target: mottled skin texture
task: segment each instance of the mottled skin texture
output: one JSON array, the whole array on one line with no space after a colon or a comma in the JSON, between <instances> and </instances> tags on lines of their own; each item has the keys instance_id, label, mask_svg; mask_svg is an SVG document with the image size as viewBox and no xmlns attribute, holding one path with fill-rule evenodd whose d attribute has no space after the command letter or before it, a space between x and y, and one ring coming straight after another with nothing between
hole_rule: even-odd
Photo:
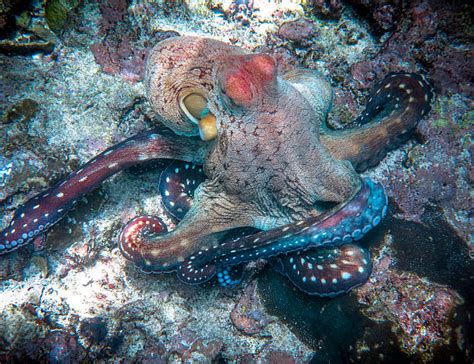
<instances>
[{"instance_id":1,"label":"mottled skin texture","mask_svg":"<svg viewBox=\"0 0 474 364\"><path fill-rule=\"evenodd\" d=\"M219 238L218 233L234 228L250 226L265 230L320 213L318 204L322 202L342 202L354 194L360 184L359 176L348 162L335 160L319 141L319 128L330 107L331 87L312 71L307 71L323 88L312 104L289 82L277 76L273 59L265 55L244 55L241 50L212 40L186 37L163 42L154 50L148 64L147 83L149 98L155 110L172 119L165 124L187 135L198 135L197 127L175 111L179 109L178 100L188 92L202 91L209 102L209 111L216 116L219 136L213 143L203 167L208 179L196 193L193 207L181 222L178 229L154 239L152 244L140 247L141 257L133 260L143 267L141 259L153 262L152 270L175 270L184 258L215 243ZM179 55L186 60L182 64ZM212 69L203 69L204 64Z\"/></svg>"},{"instance_id":2,"label":"mottled skin texture","mask_svg":"<svg viewBox=\"0 0 474 364\"><path fill-rule=\"evenodd\" d=\"M154 218L147 216L136 218L125 227L119 240L123 255L145 271L161 272L176 271L184 281L192 276L198 282L208 280L232 258L241 263L260 257L271 257L279 253L306 250L305 256L321 263L321 269L330 269L339 258L343 266L352 267L351 274L339 273L345 284L319 290L323 294L339 293L367 279L370 262L361 263L366 252L344 247L330 255L312 249L324 245L338 246L359 238L379 222L386 212L386 197L381 186L369 181L362 181L357 172L376 164L392 149L407 138L419 119L428 111L432 95L428 84L418 76L410 74L391 75L377 86L371 95L365 112L356 120L358 127L340 132L328 129L325 122L332 100L332 91L328 82L315 71L298 69L279 76L274 60L266 54L246 54L243 50L212 39L179 36L161 42L151 51L145 79L149 101L161 122L174 131L175 136L150 131L108 149L46 192L27 202L15 215L9 226L1 233L0 254L11 251L39 236L65 214L75 201L111 175L134 164L156 159L177 159L203 165L204 181L194 193L194 202L175 230L169 232ZM310 293L319 294L314 282L322 274L304 259L297 265L288 263L292 256L281 259L282 266L293 267L294 272L285 271L292 281L300 279L302 272L309 275L297 285ZM243 227L260 229L265 232L233 241L223 237L230 231ZM206 103L194 114L186 107L189 95L201 97ZM215 124L216 134L202 142L206 135L198 118ZM172 186L169 181L159 185ZM179 200L169 200L173 206ZM164 198L171 192L164 190Z\"/></svg>"}]
</instances>

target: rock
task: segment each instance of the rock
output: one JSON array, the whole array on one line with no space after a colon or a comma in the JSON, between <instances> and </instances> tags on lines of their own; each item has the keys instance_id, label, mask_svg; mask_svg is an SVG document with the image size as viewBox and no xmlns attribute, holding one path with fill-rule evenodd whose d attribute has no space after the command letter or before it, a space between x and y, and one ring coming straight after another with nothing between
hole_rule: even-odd
<instances>
[{"instance_id":1,"label":"rock","mask_svg":"<svg viewBox=\"0 0 474 364\"><path fill-rule=\"evenodd\" d=\"M305 40L309 40L311 38L316 34L315 28L313 22L309 20L304 18L300 18L300 19L283 23L280 27L278 31L278 36L282 38L296 43L300 43Z\"/></svg>"},{"instance_id":2,"label":"rock","mask_svg":"<svg viewBox=\"0 0 474 364\"><path fill-rule=\"evenodd\" d=\"M254 281L245 289L244 293L235 306L230 316L233 324L240 331L248 335L254 335L262 333L265 328L273 319L267 315L261 303L256 290L256 282Z\"/></svg>"},{"instance_id":3,"label":"rock","mask_svg":"<svg viewBox=\"0 0 474 364\"><path fill-rule=\"evenodd\" d=\"M407 6L405 2L400 0L377 0L373 1L365 0L351 0L347 2L352 5L358 11L360 15L373 23L378 30L385 31L392 30L400 19L402 13Z\"/></svg>"},{"instance_id":4,"label":"rock","mask_svg":"<svg viewBox=\"0 0 474 364\"><path fill-rule=\"evenodd\" d=\"M57 33L61 31L67 22L69 15L81 2L81 0L46 0L45 3L45 18L47 22L50 29Z\"/></svg>"},{"instance_id":5,"label":"rock","mask_svg":"<svg viewBox=\"0 0 474 364\"><path fill-rule=\"evenodd\" d=\"M6 124L14 122L18 122L25 123L29 121L31 117L35 114L38 109L39 105L35 100L29 99L24 99L16 104L9 107L5 113L0 121L1 124Z\"/></svg>"},{"instance_id":6,"label":"rock","mask_svg":"<svg viewBox=\"0 0 474 364\"><path fill-rule=\"evenodd\" d=\"M45 359L46 359L48 363L72 363L79 362L85 359L86 353L84 349L79 344L74 334L63 331L54 331L49 333L43 341L41 347L47 354Z\"/></svg>"},{"instance_id":7,"label":"rock","mask_svg":"<svg viewBox=\"0 0 474 364\"><path fill-rule=\"evenodd\" d=\"M98 316L91 318L87 318L82 321L79 326L79 333L82 339L92 344L98 344L103 343L108 333L107 325L106 320L102 317Z\"/></svg>"},{"instance_id":8,"label":"rock","mask_svg":"<svg viewBox=\"0 0 474 364\"><path fill-rule=\"evenodd\" d=\"M452 342L454 331L456 327L452 327L451 319L457 307L464 302L460 295L455 291L445 286L432 283L412 273L402 272L392 268L392 258L386 247L375 261L372 275L368 284L356 291L359 302L368 306L364 311L368 317L376 321L390 321L399 343L400 348L410 355L416 354L425 361L433 360L435 349Z\"/></svg>"},{"instance_id":9,"label":"rock","mask_svg":"<svg viewBox=\"0 0 474 364\"><path fill-rule=\"evenodd\" d=\"M315 8L316 15L322 16L324 18L328 18L337 19L341 16L342 8L343 10L343 5L341 0L312 0L306 2L307 6Z\"/></svg>"}]
</instances>

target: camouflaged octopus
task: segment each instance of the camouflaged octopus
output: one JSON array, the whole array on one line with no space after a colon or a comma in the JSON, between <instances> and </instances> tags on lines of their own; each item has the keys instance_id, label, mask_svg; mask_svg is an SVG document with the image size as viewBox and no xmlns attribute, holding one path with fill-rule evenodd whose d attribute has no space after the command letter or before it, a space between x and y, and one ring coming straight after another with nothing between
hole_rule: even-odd
<instances>
[{"instance_id":1,"label":"camouflaged octopus","mask_svg":"<svg viewBox=\"0 0 474 364\"><path fill-rule=\"evenodd\" d=\"M119 243L122 254L145 272L175 272L184 283L196 284L208 281L214 277L224 286L239 282L243 264L258 259L272 259L280 272L286 275L300 289L310 294L330 296L345 292L367 280L372 270L368 251L354 244L381 221L387 210L387 197L381 185L357 174L378 163L387 153L409 137L419 119L428 112L432 93L427 82L418 75L404 73L388 75L372 92L364 113L354 123L357 127L335 131L325 124L332 101L332 90L327 81L314 70L298 69L279 75L274 59L266 54L250 54L239 48L211 39L192 37L176 37L161 42L150 52L145 79L148 99L160 122L170 129L158 128L128 139L106 150L48 190L33 198L17 210L10 224L0 235L0 254L9 252L41 236L67 213L78 199L113 174L134 165L157 159L176 160L161 174L160 189L165 207L181 222L169 233L160 219L152 216L140 216L129 222L122 231Z\"/></svg>"}]
</instances>

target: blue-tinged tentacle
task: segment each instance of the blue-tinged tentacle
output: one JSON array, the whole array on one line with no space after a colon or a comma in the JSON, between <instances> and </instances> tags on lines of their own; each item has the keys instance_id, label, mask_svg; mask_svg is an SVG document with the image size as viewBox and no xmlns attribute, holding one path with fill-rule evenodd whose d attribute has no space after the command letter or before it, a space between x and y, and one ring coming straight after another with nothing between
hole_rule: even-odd
<instances>
[{"instance_id":1,"label":"blue-tinged tentacle","mask_svg":"<svg viewBox=\"0 0 474 364\"><path fill-rule=\"evenodd\" d=\"M122 170L134 165L157 159L180 159L198 163L202 162L205 151L208 145L200 140L177 136L175 134L160 132L160 135L155 129L128 139L106 150L46 191L35 196L18 209L10 223L0 234L0 255L10 252L28 243L38 236L45 233L56 223L64 217L67 213L80 198L94 189L104 180Z\"/></svg>"},{"instance_id":2,"label":"blue-tinged tentacle","mask_svg":"<svg viewBox=\"0 0 474 364\"><path fill-rule=\"evenodd\" d=\"M205 251L199 251L185 260L179 269L196 271L206 264L209 274L215 275L217 267L227 267L262 258L268 258L282 254L329 246L338 246L359 240L373 228L378 225L387 212L388 200L382 185L365 178L359 191L348 201L321 215L277 228L223 241L217 246L209 248Z\"/></svg>"},{"instance_id":3,"label":"blue-tinged tentacle","mask_svg":"<svg viewBox=\"0 0 474 364\"><path fill-rule=\"evenodd\" d=\"M215 249L214 258L217 265L228 265L251 261L260 258L266 258L285 253L328 245L333 245L337 246L359 240L373 228L377 226L386 213L388 204L387 196L382 185L365 178L360 189L352 198L321 215L267 231L263 231L252 235L223 242Z\"/></svg>"},{"instance_id":4,"label":"blue-tinged tentacle","mask_svg":"<svg viewBox=\"0 0 474 364\"><path fill-rule=\"evenodd\" d=\"M328 297L333 297L340 294L345 293L358 286L366 282L371 273L372 267L369 252L361 247L351 244L346 244L339 247L322 247L280 256L278 260L280 266L279 271L288 277L292 283L307 294Z\"/></svg>"},{"instance_id":5,"label":"blue-tinged tentacle","mask_svg":"<svg viewBox=\"0 0 474 364\"><path fill-rule=\"evenodd\" d=\"M368 179L364 179L360 189L351 199L322 215L267 231L261 232L232 231L217 245L188 257L177 269L177 277L186 284L202 284L214 278L220 285L227 286L235 284L241 281L243 263L260 258L268 258L278 256L282 272L301 289L311 294L323 296L332 296L345 292L362 283L369 277L371 270L369 253L363 249L346 243L359 239L378 224L387 211L387 198L382 186ZM166 209L177 218L183 217L192 206L194 192L200 182L205 181L205 176L200 166L185 162L175 161L163 171L160 181L160 189ZM145 235L161 234L166 231L160 224L162 220L146 216L134 219L126 226L121 236L121 246L133 245ZM129 260L127 250L121 249ZM146 270L146 264L142 269Z\"/></svg>"}]
</instances>

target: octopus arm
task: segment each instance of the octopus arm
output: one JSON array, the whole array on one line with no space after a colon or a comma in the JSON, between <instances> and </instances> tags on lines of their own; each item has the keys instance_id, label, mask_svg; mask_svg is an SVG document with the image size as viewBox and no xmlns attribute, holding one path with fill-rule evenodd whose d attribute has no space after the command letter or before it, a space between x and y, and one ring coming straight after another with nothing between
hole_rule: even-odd
<instances>
[{"instance_id":1,"label":"octopus arm","mask_svg":"<svg viewBox=\"0 0 474 364\"><path fill-rule=\"evenodd\" d=\"M210 252L206 252L208 256L212 254L218 266L239 264L261 258L266 258L295 251L330 245L340 245L359 240L373 228L379 224L382 218L386 215L388 202L386 193L381 185L365 178L360 189L352 198L321 215L266 231L259 232L242 238L232 239L221 243L217 248Z\"/></svg>"},{"instance_id":2,"label":"octopus arm","mask_svg":"<svg viewBox=\"0 0 474 364\"><path fill-rule=\"evenodd\" d=\"M224 240L219 244L196 252L188 257L181 266L178 274L183 281L187 283L187 276L191 281L196 277L191 274L198 272L205 267L204 271L213 272L205 278L209 279L216 273L217 269L230 267L261 258L267 258L297 251L309 250L317 247L316 253L328 246L335 247L359 240L380 222L387 212L387 197L382 186L368 179L364 179L361 189L348 201L322 215L266 231L251 234L246 236ZM361 282L363 278L354 274L354 279L347 280L347 285L339 286L337 292L349 289Z\"/></svg>"},{"instance_id":3,"label":"octopus arm","mask_svg":"<svg viewBox=\"0 0 474 364\"><path fill-rule=\"evenodd\" d=\"M179 280L186 284L201 284L207 282L213 278L217 278L217 283L223 287L236 285L241 282L243 275L243 265L239 265L226 267L218 267L214 264L210 263L204 265L203 267L195 268L192 261L187 261L177 269L177 276Z\"/></svg>"},{"instance_id":4,"label":"octopus arm","mask_svg":"<svg viewBox=\"0 0 474 364\"><path fill-rule=\"evenodd\" d=\"M212 181L207 180L196 191L194 200L190 209L184 216L175 230L162 234L142 234L133 243L121 238L119 243L124 256L130 260L139 268L146 272L167 272L176 271L188 257L192 256L191 260L199 260L199 267L202 268L210 260L206 258L209 252L217 248L224 235L231 229L250 226L252 213L236 198L223 193L212 194L213 188ZM126 228L141 229L134 221L127 224ZM177 191L168 191L175 196Z\"/></svg>"},{"instance_id":5,"label":"octopus arm","mask_svg":"<svg viewBox=\"0 0 474 364\"><path fill-rule=\"evenodd\" d=\"M308 294L326 297L333 297L340 294L345 293L356 287L365 283L371 274L372 266L369 252L365 249L353 244L346 244L340 247L332 247L313 249L284 255L279 258L280 272L288 277L293 284L301 290Z\"/></svg>"},{"instance_id":6,"label":"octopus arm","mask_svg":"<svg viewBox=\"0 0 474 364\"><path fill-rule=\"evenodd\" d=\"M363 171L370 167L377 165L385 156L388 152L398 147L410 137L418 122L430 109L430 103L434 95L429 83L421 76L410 73L400 73L389 75L376 86L370 95L365 109L361 116L351 124L362 126L340 130L330 130L326 125L322 126L321 142L331 153L337 159L350 161L358 172Z\"/></svg>"},{"instance_id":7,"label":"octopus arm","mask_svg":"<svg viewBox=\"0 0 474 364\"><path fill-rule=\"evenodd\" d=\"M118 172L134 165L157 159L173 159L177 158L197 163L202 163L206 145L199 140L180 137L170 133L158 134L154 129L126 140L106 150L88 162L46 191L41 193L29 200L15 212L14 216L10 223L0 234L0 255L10 252L28 243L46 232L56 223L63 218L76 202L80 198L94 189L104 180Z\"/></svg>"}]
</instances>

